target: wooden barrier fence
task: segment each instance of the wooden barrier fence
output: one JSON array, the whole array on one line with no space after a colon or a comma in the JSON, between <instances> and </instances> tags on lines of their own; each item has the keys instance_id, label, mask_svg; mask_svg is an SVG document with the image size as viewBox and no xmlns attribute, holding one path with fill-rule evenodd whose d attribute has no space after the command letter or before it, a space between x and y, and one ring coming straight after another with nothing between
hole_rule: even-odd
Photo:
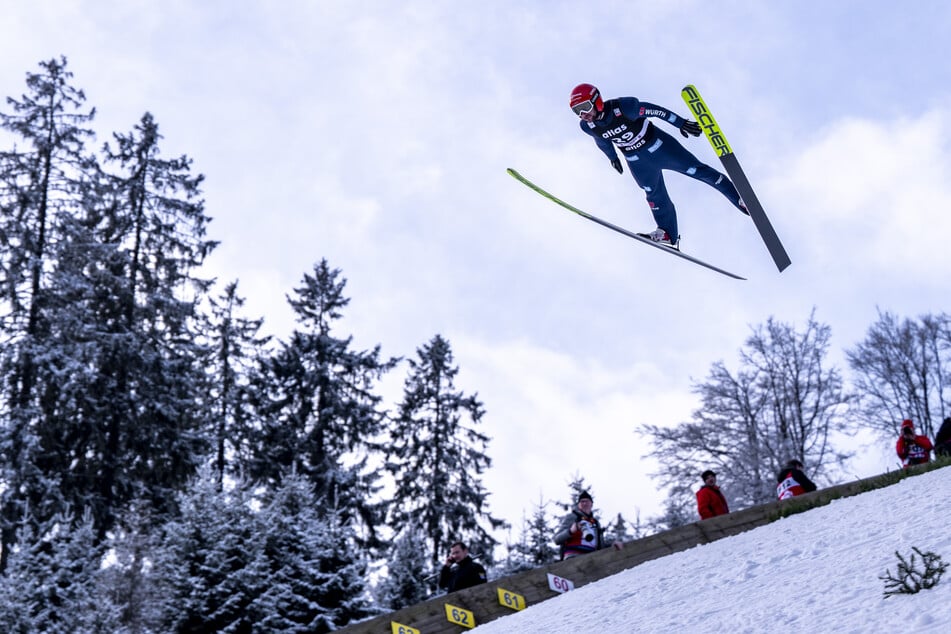
<instances>
[{"instance_id":1,"label":"wooden barrier fence","mask_svg":"<svg viewBox=\"0 0 951 634\"><path fill-rule=\"evenodd\" d=\"M466 589L433 598L418 604L347 626L336 631L357 634L451 634L467 631L469 627L457 624L461 620L473 627L513 613L513 609L500 600L500 588L511 598L523 597L525 607L537 604L561 594L551 588L550 574L579 587L654 559L751 530L789 515L827 504L834 499L846 497L893 484L904 478L949 465L948 460L939 462L912 468L908 471L893 472L831 487L781 502L769 503L676 528L626 543L621 550L607 549L543 566ZM452 608L456 608L456 623L450 621ZM406 626L401 632L395 624Z\"/></svg>"}]
</instances>

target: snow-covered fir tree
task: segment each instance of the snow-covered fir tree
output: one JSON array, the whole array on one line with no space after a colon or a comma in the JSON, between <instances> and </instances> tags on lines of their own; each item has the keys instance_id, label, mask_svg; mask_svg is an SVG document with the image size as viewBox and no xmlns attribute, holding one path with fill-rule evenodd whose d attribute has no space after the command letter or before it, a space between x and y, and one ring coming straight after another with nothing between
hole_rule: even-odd
<instances>
[{"instance_id":1,"label":"snow-covered fir tree","mask_svg":"<svg viewBox=\"0 0 951 634\"><path fill-rule=\"evenodd\" d=\"M121 632L130 634L159 632L166 631L164 609L169 588L156 572L155 563L162 559L159 550L163 535L151 515L151 510L146 504L133 504L126 512L103 546L107 553L102 572L104 585L112 603L121 608Z\"/></svg>"},{"instance_id":2,"label":"snow-covered fir tree","mask_svg":"<svg viewBox=\"0 0 951 634\"><path fill-rule=\"evenodd\" d=\"M217 244L205 236L210 219L205 213L201 187L204 176L192 173L192 160L185 155L163 158L158 122L146 112L129 133L113 133L113 141L104 146L105 164L111 171L105 181L105 190L89 214L101 214L94 230L102 243L120 245L125 267L113 273L122 279L126 292L113 300L119 305L121 318L102 325L113 336L109 350L112 354L101 368L103 397L108 399L112 409L104 409L101 435L108 450L100 454L99 496L105 508L103 528L112 525L111 508L120 509L135 497L147 499L159 514L172 512L177 491L190 479L208 451L207 440L201 433L204 423L205 374L201 365L206 353L201 336L198 308L212 282L197 275L200 267Z\"/></svg>"},{"instance_id":3,"label":"snow-covered fir tree","mask_svg":"<svg viewBox=\"0 0 951 634\"><path fill-rule=\"evenodd\" d=\"M37 385L37 363L47 352L46 338L52 329L42 308L50 293L50 276L61 236L57 233L59 217L73 212L81 204L83 174L94 162L85 146L93 134L89 126L96 112L85 105L85 94L73 85L65 57L41 62L39 71L26 74L27 91L21 97L5 101L11 110L0 114L0 127L14 136L13 149L0 151L0 336L5 343L0 349L0 376L4 387L0 397L0 532L0 574L4 568L18 528L28 507L33 518L40 522L63 510L43 465L37 464L45 453L38 436L44 423L38 407L43 387Z\"/></svg>"},{"instance_id":4,"label":"snow-covered fir tree","mask_svg":"<svg viewBox=\"0 0 951 634\"><path fill-rule=\"evenodd\" d=\"M263 542L258 519L251 507L251 498L244 486L225 491L219 490L216 477L206 466L192 482L189 490L179 496L180 515L163 526L163 539L155 553L154 582L163 598L161 602L162 631L179 632L249 631L254 621L250 607L266 589L269 579L263 556Z\"/></svg>"},{"instance_id":5,"label":"snow-covered fir tree","mask_svg":"<svg viewBox=\"0 0 951 634\"><path fill-rule=\"evenodd\" d=\"M239 315L245 299L237 294L238 282L234 281L228 284L219 297L211 300L211 312L207 330L209 339L207 364L209 394L207 400L210 428L206 432L213 440L214 466L220 489L227 474L239 476L246 473L251 457L251 446L255 418L251 403L250 379L254 363L259 359L270 338L258 335L263 319L252 320Z\"/></svg>"},{"instance_id":6,"label":"snow-covered fir tree","mask_svg":"<svg viewBox=\"0 0 951 634\"><path fill-rule=\"evenodd\" d=\"M376 450L385 415L381 408L382 397L377 393L379 379L397 363L397 359L382 360L379 346L367 351L353 350L351 337L335 337L333 330L350 300L344 296L346 280L323 259L307 274L289 299L299 325L273 355L264 360L253 384L260 429L255 441L250 471L252 478L272 489L278 488L285 473L294 472L306 478L314 485L317 497L334 501L343 522L362 527L361 538L370 547L378 547L377 531L383 520L383 506L378 500L380 475L366 467L368 456Z\"/></svg>"},{"instance_id":7,"label":"snow-covered fir tree","mask_svg":"<svg viewBox=\"0 0 951 634\"><path fill-rule=\"evenodd\" d=\"M548 509L549 503L540 498L535 504L530 517L523 518L518 541L508 545L508 555L502 565L501 574L505 575L512 574L554 562L558 559L558 549L554 544L552 539L558 520L549 513Z\"/></svg>"},{"instance_id":8,"label":"snow-covered fir tree","mask_svg":"<svg viewBox=\"0 0 951 634\"><path fill-rule=\"evenodd\" d=\"M366 585L367 559L349 522L336 507L335 500L316 497L312 483L301 475L289 474L284 477L281 485L259 515L259 534L262 541L261 567L266 571L264 588L249 608L256 628L265 631L322 633L333 631L349 623L373 615L370 594Z\"/></svg>"},{"instance_id":9,"label":"snow-covered fir tree","mask_svg":"<svg viewBox=\"0 0 951 634\"><path fill-rule=\"evenodd\" d=\"M203 391L195 306L208 284L193 274L215 243L203 239L207 218L203 213L199 176L191 176L189 158L160 159L158 126L147 114L129 135L114 134L115 148L104 146L105 163L119 172L110 174L83 150L83 140L92 133L80 127L93 116L79 111L85 96L71 86L64 58L41 64L44 73L27 75L31 93L13 104L14 115L3 115L2 125L19 136L24 150L1 154L3 181L17 186L0 193L3 221L16 214L19 234L0 231L8 240L0 245L8 295L2 299L4 336L11 342L0 365L8 391L3 402L4 467L3 542L9 544L12 529L26 504L39 522L68 507L91 510L99 540L103 540L126 505L143 496L161 513L171 511L176 490L190 477L205 451L200 433ZM54 489L36 484L54 482Z\"/></svg>"},{"instance_id":10,"label":"snow-covered fir tree","mask_svg":"<svg viewBox=\"0 0 951 634\"><path fill-rule=\"evenodd\" d=\"M427 545L420 544L420 556L426 556L434 569L442 564L451 544L456 541L465 541L473 555L480 555L489 564L492 560L492 550L497 542L490 531L505 525L504 521L491 516L488 506L488 493L481 483L481 475L492 463L486 451L490 438L477 429L484 414L483 406L476 395L467 395L456 389L454 382L459 369L455 364L449 342L437 334L432 340L417 350L417 359L409 359L410 373L404 383L403 397L391 430L387 466L396 482L390 523L397 531L411 525L420 527L426 536Z\"/></svg>"},{"instance_id":11,"label":"snow-covered fir tree","mask_svg":"<svg viewBox=\"0 0 951 634\"><path fill-rule=\"evenodd\" d=\"M626 542L642 538L647 535L647 528L641 519L639 510L637 509L634 522L628 520L619 512L616 518L606 526L606 531L609 533L607 541L617 541Z\"/></svg>"},{"instance_id":12,"label":"snow-covered fir tree","mask_svg":"<svg viewBox=\"0 0 951 634\"><path fill-rule=\"evenodd\" d=\"M697 521L699 517L695 498L687 487L680 488L672 487L668 492L668 496L664 501L663 511L657 516L649 518L646 523L648 531L652 533L657 533L689 524Z\"/></svg>"},{"instance_id":13,"label":"snow-covered fir tree","mask_svg":"<svg viewBox=\"0 0 951 634\"><path fill-rule=\"evenodd\" d=\"M86 512L80 519L69 513L61 513L44 522L25 521L11 550L6 573L0 576L0 620L4 632L67 634L78 632L120 632L120 606L113 603L104 581L104 574L101 567L104 551L97 541L91 513Z\"/></svg>"},{"instance_id":14,"label":"snow-covered fir tree","mask_svg":"<svg viewBox=\"0 0 951 634\"><path fill-rule=\"evenodd\" d=\"M437 574L433 570L427 558L421 556L421 549L429 540L419 524L407 524L391 544L386 562L386 568L383 578L377 586L375 594L377 605L386 610L396 610L421 602L430 596Z\"/></svg>"},{"instance_id":15,"label":"snow-covered fir tree","mask_svg":"<svg viewBox=\"0 0 951 634\"><path fill-rule=\"evenodd\" d=\"M280 486L263 500L254 498L246 486L219 489L215 472L211 467L203 467L188 492L180 497L181 516L163 525L163 539L154 552L154 568L146 574L160 622L158 631L199 632L285 631L290 632L328 632L373 614L372 600L366 585L367 560L354 531L328 501L317 498L310 480L292 472L283 478ZM142 609L142 622L155 622L148 609Z\"/></svg>"}]
</instances>

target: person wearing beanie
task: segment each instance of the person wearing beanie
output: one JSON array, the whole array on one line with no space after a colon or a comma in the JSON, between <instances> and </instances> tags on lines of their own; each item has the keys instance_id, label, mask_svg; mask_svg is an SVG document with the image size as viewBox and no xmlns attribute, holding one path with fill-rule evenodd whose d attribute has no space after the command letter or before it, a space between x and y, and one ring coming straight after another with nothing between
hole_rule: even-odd
<instances>
[{"instance_id":1,"label":"person wearing beanie","mask_svg":"<svg viewBox=\"0 0 951 634\"><path fill-rule=\"evenodd\" d=\"M898 456L903 462L903 467L907 469L909 466L928 463L930 460L930 453L933 448L931 441L926 435L919 435L915 433L915 429L913 421L909 419L905 419L902 423L899 437L896 444L896 452Z\"/></svg>"},{"instance_id":2,"label":"person wearing beanie","mask_svg":"<svg viewBox=\"0 0 951 634\"><path fill-rule=\"evenodd\" d=\"M729 514L729 509L725 497L718 487L716 479L716 473L711 470L707 470L701 474L701 478L704 483L696 493L698 509L701 519L708 519L720 515Z\"/></svg>"},{"instance_id":3,"label":"person wearing beanie","mask_svg":"<svg viewBox=\"0 0 951 634\"><path fill-rule=\"evenodd\" d=\"M785 467L778 472L777 479L777 494L779 500L783 500L817 490L817 486L807 477L803 471L804 467L803 463L797 459L792 459L787 462Z\"/></svg>"},{"instance_id":4,"label":"person wearing beanie","mask_svg":"<svg viewBox=\"0 0 951 634\"><path fill-rule=\"evenodd\" d=\"M593 498L587 491L582 491L577 498L576 508L564 517L558 530L553 537L554 543L559 546L562 560L608 547L603 542L603 530L593 513ZM621 549L624 545L620 542L615 542L611 545L616 549Z\"/></svg>"}]
</instances>

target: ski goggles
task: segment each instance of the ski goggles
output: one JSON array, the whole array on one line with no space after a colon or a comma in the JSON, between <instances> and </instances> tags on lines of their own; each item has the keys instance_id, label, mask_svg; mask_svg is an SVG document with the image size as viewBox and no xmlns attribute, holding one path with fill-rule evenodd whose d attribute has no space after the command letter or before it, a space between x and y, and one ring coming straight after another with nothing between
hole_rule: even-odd
<instances>
[{"instance_id":1,"label":"ski goggles","mask_svg":"<svg viewBox=\"0 0 951 634\"><path fill-rule=\"evenodd\" d=\"M594 100L589 99L571 107L572 111L579 116L592 112L594 110L595 106Z\"/></svg>"}]
</instances>

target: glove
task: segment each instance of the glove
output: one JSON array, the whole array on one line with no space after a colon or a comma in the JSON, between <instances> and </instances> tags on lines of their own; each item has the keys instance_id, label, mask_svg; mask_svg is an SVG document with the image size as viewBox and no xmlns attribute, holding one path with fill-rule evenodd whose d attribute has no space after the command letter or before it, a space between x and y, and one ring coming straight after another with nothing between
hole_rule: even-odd
<instances>
[{"instance_id":1,"label":"glove","mask_svg":"<svg viewBox=\"0 0 951 634\"><path fill-rule=\"evenodd\" d=\"M690 135L695 136L699 136L702 130L698 123L689 120L685 120L685 121L680 127L680 131L683 136L687 137Z\"/></svg>"},{"instance_id":2,"label":"glove","mask_svg":"<svg viewBox=\"0 0 951 634\"><path fill-rule=\"evenodd\" d=\"M611 161L612 165L617 172L623 174L623 169L621 161L616 158Z\"/></svg>"}]
</instances>

